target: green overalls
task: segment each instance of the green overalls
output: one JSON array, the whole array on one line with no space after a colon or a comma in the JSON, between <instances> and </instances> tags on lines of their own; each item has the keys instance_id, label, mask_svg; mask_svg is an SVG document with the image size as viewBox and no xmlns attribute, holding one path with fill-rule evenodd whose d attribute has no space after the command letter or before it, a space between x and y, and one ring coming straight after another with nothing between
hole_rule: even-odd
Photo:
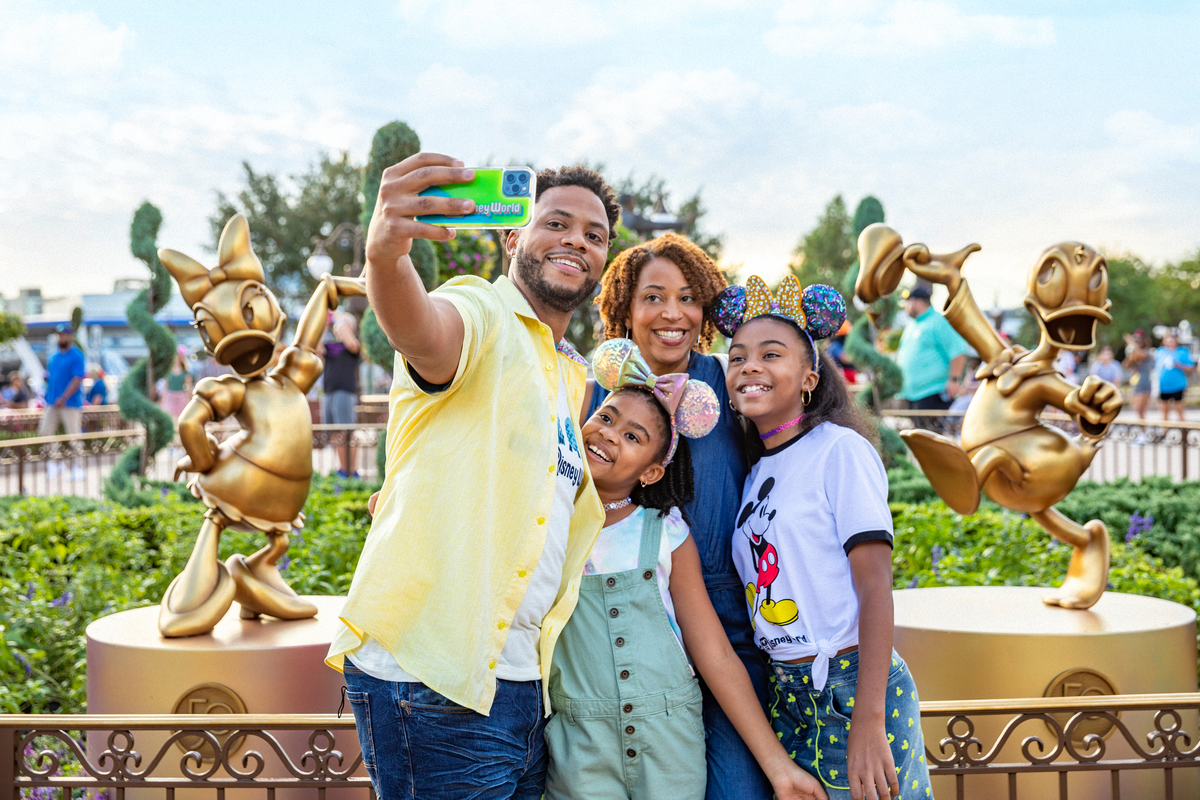
<instances>
[{"instance_id":1,"label":"green overalls","mask_svg":"<svg viewBox=\"0 0 1200 800\"><path fill-rule=\"evenodd\" d=\"M667 617L656 576L663 521L656 509L645 509L637 569L624 572L583 576L577 605L556 646L550 677L550 694L555 713L544 734L550 757L545 799L582 798L593 800L653 798L704 799L706 784L705 737L701 711L701 691Z\"/></svg>"}]
</instances>

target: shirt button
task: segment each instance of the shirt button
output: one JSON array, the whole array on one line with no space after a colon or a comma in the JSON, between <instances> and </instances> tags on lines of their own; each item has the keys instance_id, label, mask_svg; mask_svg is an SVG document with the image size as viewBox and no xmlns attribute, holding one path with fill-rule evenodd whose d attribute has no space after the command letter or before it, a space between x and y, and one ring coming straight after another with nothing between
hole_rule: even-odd
<instances>
[{"instance_id":1,"label":"shirt button","mask_svg":"<svg viewBox=\"0 0 1200 800\"><path fill-rule=\"evenodd\" d=\"M632 712L633 708L632 704L626 703L623 707L623 712L627 714Z\"/></svg>"},{"instance_id":2,"label":"shirt button","mask_svg":"<svg viewBox=\"0 0 1200 800\"><path fill-rule=\"evenodd\" d=\"M506 627L506 623L502 621L501 621L499 622L498 623L498 629L502 630Z\"/></svg>"},{"instance_id":3,"label":"shirt button","mask_svg":"<svg viewBox=\"0 0 1200 800\"><path fill-rule=\"evenodd\" d=\"M626 755L630 758L632 758L636 756L636 752L637 751L632 748L630 748L626 750Z\"/></svg>"},{"instance_id":4,"label":"shirt button","mask_svg":"<svg viewBox=\"0 0 1200 800\"><path fill-rule=\"evenodd\" d=\"M537 522L540 525L545 524L545 518L543 517L538 517Z\"/></svg>"},{"instance_id":5,"label":"shirt button","mask_svg":"<svg viewBox=\"0 0 1200 800\"><path fill-rule=\"evenodd\" d=\"M623 680L629 679L630 673L628 670L622 670L620 673L620 678Z\"/></svg>"},{"instance_id":6,"label":"shirt button","mask_svg":"<svg viewBox=\"0 0 1200 800\"><path fill-rule=\"evenodd\" d=\"M527 571L523 569L522 569L517 572L519 577L523 578L527 576Z\"/></svg>"},{"instance_id":7,"label":"shirt button","mask_svg":"<svg viewBox=\"0 0 1200 800\"><path fill-rule=\"evenodd\" d=\"M552 371L553 369L553 364L549 363L548 362L545 366L545 367L547 371Z\"/></svg>"},{"instance_id":8,"label":"shirt button","mask_svg":"<svg viewBox=\"0 0 1200 800\"><path fill-rule=\"evenodd\" d=\"M496 666L496 662L493 660L489 662L489 669L494 669Z\"/></svg>"},{"instance_id":9,"label":"shirt button","mask_svg":"<svg viewBox=\"0 0 1200 800\"><path fill-rule=\"evenodd\" d=\"M556 418L554 414L552 414L550 415L550 419L552 422L556 421Z\"/></svg>"},{"instance_id":10,"label":"shirt button","mask_svg":"<svg viewBox=\"0 0 1200 800\"><path fill-rule=\"evenodd\" d=\"M614 644L618 647L623 647L625 643L624 637L617 637Z\"/></svg>"},{"instance_id":11,"label":"shirt button","mask_svg":"<svg viewBox=\"0 0 1200 800\"><path fill-rule=\"evenodd\" d=\"M626 734L631 735L635 733L635 727L631 725L627 726L626 725L625 732Z\"/></svg>"},{"instance_id":12,"label":"shirt button","mask_svg":"<svg viewBox=\"0 0 1200 800\"><path fill-rule=\"evenodd\" d=\"M616 585L616 580L613 576L606 579L606 584L610 589Z\"/></svg>"},{"instance_id":13,"label":"shirt button","mask_svg":"<svg viewBox=\"0 0 1200 800\"><path fill-rule=\"evenodd\" d=\"M610 617L614 618L618 617L620 612L617 608L611 608L609 611Z\"/></svg>"},{"instance_id":14,"label":"shirt button","mask_svg":"<svg viewBox=\"0 0 1200 800\"><path fill-rule=\"evenodd\" d=\"M555 467L553 464L548 467L548 472L550 473L554 473L555 469Z\"/></svg>"}]
</instances>

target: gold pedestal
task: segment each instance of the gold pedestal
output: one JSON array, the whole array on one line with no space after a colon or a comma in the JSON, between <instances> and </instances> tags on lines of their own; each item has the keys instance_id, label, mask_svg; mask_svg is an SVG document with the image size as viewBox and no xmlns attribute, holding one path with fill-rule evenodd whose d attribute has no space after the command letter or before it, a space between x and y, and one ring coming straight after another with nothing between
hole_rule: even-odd
<instances>
[{"instance_id":1,"label":"gold pedestal","mask_svg":"<svg viewBox=\"0 0 1200 800\"><path fill-rule=\"evenodd\" d=\"M1040 697L1045 696L1195 692L1197 688L1196 614L1188 607L1155 598L1107 592L1089 611L1070 610L1046 605L1040 600L1046 589L1025 587L946 587L895 591L895 647L909 665L923 701ZM1120 796L1149 800L1164 797L1162 772L1122 772ZM1108 771L1075 772L1069 776L1070 797L1110 798L1112 777ZM1020 750L1024 738L1035 735L1051 746L1056 738L1042 721L1028 721L1015 730L996 762L1025 763ZM1009 797L1006 776L967 776L966 793L973 800ZM1020 798L1059 798L1057 775L1018 775ZM975 717L975 734L987 751L995 743L1009 716ZM1194 770L1176 770L1175 797L1200 797L1200 784ZM926 746L938 754L938 742L946 736L946 718L930 718L922 721ZM1152 729L1153 712L1124 712L1120 719L1137 738ZM1118 732L1108 737L1106 759L1134 757L1132 751ZM953 777L934 779L934 796L954 797ZM1184 730L1197 733L1197 714L1183 714Z\"/></svg>"},{"instance_id":2,"label":"gold pedestal","mask_svg":"<svg viewBox=\"0 0 1200 800\"><path fill-rule=\"evenodd\" d=\"M266 618L242 620L235 604L210 633L184 638L164 639L157 630L158 606L122 612L98 619L86 628L88 714L326 714L338 712L343 677L322 663L337 628L344 597L309 596L320 610L315 618L289 621ZM284 777L289 774L265 741L249 736L236 752L239 756L252 748L265 756L264 776ZM309 749L309 731L272 731L295 762ZM137 731L137 750L149 760L167 738L166 732ZM360 755L354 731L337 731L335 747L344 755L343 769ZM174 745L155 770L155 775L182 775L178 766L184 752ZM213 790L177 790L176 800L211 798ZM92 761L103 750L104 736L90 736L87 744ZM161 792L126 790L129 800L139 800L139 796L161 798ZM312 797L314 790L280 791L275 796ZM367 791L339 790L349 800L366 800ZM222 768L215 777L229 777ZM251 796L262 797L262 790L255 790Z\"/></svg>"}]
</instances>

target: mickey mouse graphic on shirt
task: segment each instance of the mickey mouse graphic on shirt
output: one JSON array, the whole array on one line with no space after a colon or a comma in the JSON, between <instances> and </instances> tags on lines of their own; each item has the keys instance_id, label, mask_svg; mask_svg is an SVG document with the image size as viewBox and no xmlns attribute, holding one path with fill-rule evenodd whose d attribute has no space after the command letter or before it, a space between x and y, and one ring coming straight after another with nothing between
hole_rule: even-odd
<instances>
[{"instance_id":1,"label":"mickey mouse graphic on shirt","mask_svg":"<svg viewBox=\"0 0 1200 800\"><path fill-rule=\"evenodd\" d=\"M779 626L789 625L798 618L797 604L791 599L772 601L771 596L771 586L780 573L777 550L766 538L776 513L769 505L769 496L776 480L772 477L765 480L759 490L756 502L748 502L738 517L738 528L748 537L754 558L757 575L756 583L747 583L746 592L752 626L756 628L756 619L759 615L767 622Z\"/></svg>"}]
</instances>

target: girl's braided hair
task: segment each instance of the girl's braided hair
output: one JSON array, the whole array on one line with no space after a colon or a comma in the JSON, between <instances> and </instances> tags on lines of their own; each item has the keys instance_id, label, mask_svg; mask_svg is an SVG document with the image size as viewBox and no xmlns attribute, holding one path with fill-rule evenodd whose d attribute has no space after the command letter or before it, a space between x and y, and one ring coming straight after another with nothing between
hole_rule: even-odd
<instances>
[{"instance_id":1,"label":"girl's braided hair","mask_svg":"<svg viewBox=\"0 0 1200 800\"><path fill-rule=\"evenodd\" d=\"M641 506L658 510L661 517L665 516L672 507L678 508L686 523L691 524L685 508L694 498L694 481L690 450L687 439L680 436L672 461L665 468L665 473L659 481L645 486L635 485L630 495L633 502ZM615 394L631 392L636 394L649 406L656 409L660 427L662 443L655 455L655 462L660 463L665 458L670 445L670 421L666 410L650 391L635 387L627 387L618 390Z\"/></svg>"},{"instance_id":2,"label":"girl's braided hair","mask_svg":"<svg viewBox=\"0 0 1200 800\"><path fill-rule=\"evenodd\" d=\"M630 248L618 255L604 273L601 282L601 291L596 301L604 324L605 339L631 338L631 333L624 324L631 314L631 305L641 271L653 258L662 258L670 261L678 267L704 311L704 320L696 347L699 352L707 352L717 330L711 315L717 296L727 285L725 278L707 253L682 235L670 232Z\"/></svg>"}]
</instances>

